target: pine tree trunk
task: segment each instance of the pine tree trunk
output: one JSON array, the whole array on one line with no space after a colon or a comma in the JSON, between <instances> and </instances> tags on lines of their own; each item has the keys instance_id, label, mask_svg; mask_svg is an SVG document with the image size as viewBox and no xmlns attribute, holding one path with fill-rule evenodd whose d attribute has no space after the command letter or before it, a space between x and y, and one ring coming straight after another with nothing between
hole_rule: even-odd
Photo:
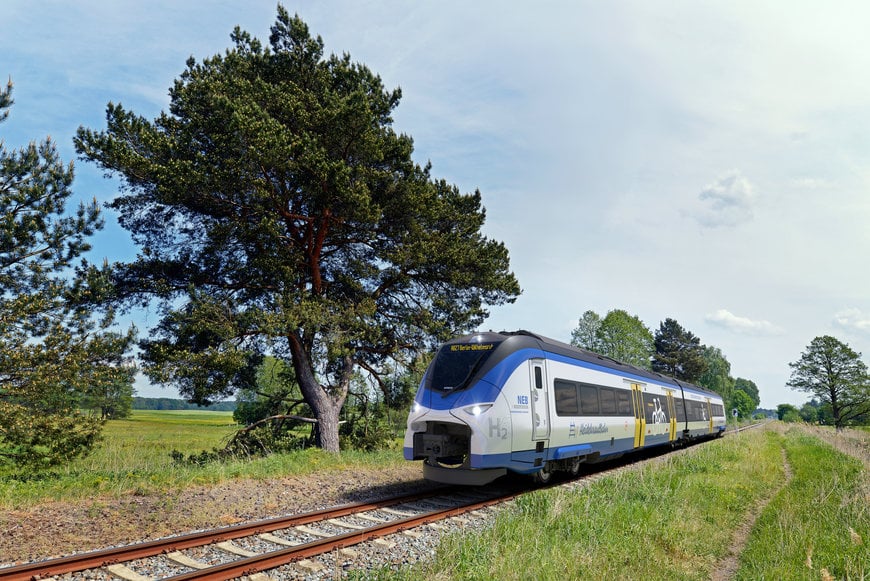
<instances>
[{"instance_id":1,"label":"pine tree trunk","mask_svg":"<svg viewBox=\"0 0 870 581\"><path fill-rule=\"evenodd\" d=\"M318 423L315 426L315 445L320 448L326 451L336 453L340 452L339 435L339 409L333 406L328 406L328 409L321 411L317 416Z\"/></svg>"},{"instance_id":2,"label":"pine tree trunk","mask_svg":"<svg viewBox=\"0 0 870 581\"><path fill-rule=\"evenodd\" d=\"M338 393L331 395L326 392L316 379L312 369L311 362L299 336L295 334L289 334L288 339L294 368L303 397L312 410L317 421L314 432L316 446L328 452L339 453L340 449L338 429L340 412L343 406L349 385L350 374L353 368L351 358L346 358L345 365L344 380Z\"/></svg>"}]
</instances>

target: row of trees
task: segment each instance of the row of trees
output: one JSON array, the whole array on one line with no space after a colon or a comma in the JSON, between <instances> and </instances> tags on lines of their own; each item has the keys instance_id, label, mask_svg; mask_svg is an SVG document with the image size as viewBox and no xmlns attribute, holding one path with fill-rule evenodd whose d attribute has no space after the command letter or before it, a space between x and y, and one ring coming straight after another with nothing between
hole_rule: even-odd
<instances>
[{"instance_id":1,"label":"row of trees","mask_svg":"<svg viewBox=\"0 0 870 581\"><path fill-rule=\"evenodd\" d=\"M751 380L731 377L731 365L718 347L702 345L699 338L672 319L666 318L653 334L639 318L619 308L608 312L603 318L592 310L585 311L571 335L572 344L633 365L701 385L722 395L728 409L737 409L740 417L747 419L760 404L760 396L757 385ZM791 406L779 408L780 419L787 415L791 418L798 416L835 425L839 428L850 423L867 423L870 419L870 376L860 354L846 344L831 336L820 336L812 341L797 361L789 364L792 370L788 384L792 389L810 393L815 399L800 410Z\"/></svg>"},{"instance_id":2,"label":"row of trees","mask_svg":"<svg viewBox=\"0 0 870 581\"><path fill-rule=\"evenodd\" d=\"M206 409L210 411L233 411L237 408L237 403L233 401L229 401L217 402L205 408L196 404L192 404L182 399L159 397L161 398L143 397L136 396L131 398L132 410L197 410Z\"/></svg>"},{"instance_id":3,"label":"row of trees","mask_svg":"<svg viewBox=\"0 0 870 581\"><path fill-rule=\"evenodd\" d=\"M799 408L794 405L786 403L779 404L776 409L777 418L782 421L790 423L799 422L803 422L813 424L818 424L834 425L833 415L830 406L826 405L815 399L805 403Z\"/></svg>"},{"instance_id":4,"label":"row of trees","mask_svg":"<svg viewBox=\"0 0 870 581\"><path fill-rule=\"evenodd\" d=\"M701 344L699 337L684 328L674 319L666 318L654 333L636 316L621 309L613 309L602 318L596 311L588 310L580 317L578 325L572 332L571 344L587 349L623 362L703 386L722 395L728 409L737 409L740 417L750 417L761 401L757 385L751 380L731 377L731 365L719 348Z\"/></svg>"}]
</instances>

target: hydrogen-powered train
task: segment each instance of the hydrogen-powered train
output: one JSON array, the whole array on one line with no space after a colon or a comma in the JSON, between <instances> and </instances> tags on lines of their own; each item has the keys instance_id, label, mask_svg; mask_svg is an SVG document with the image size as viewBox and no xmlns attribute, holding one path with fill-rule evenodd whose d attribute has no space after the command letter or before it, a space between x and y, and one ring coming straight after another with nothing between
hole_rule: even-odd
<instances>
[{"instance_id":1,"label":"hydrogen-powered train","mask_svg":"<svg viewBox=\"0 0 870 581\"><path fill-rule=\"evenodd\" d=\"M697 439L723 435L726 425L723 401L720 395L703 388L524 331L493 333L478 333L454 339L440 346L420 385L408 419L403 454L406 460L423 460L424 478L444 483L482 485L510 472L532 475L539 482L547 482L555 471L564 470L576 475L581 464L653 446L678 445Z\"/></svg>"}]
</instances>

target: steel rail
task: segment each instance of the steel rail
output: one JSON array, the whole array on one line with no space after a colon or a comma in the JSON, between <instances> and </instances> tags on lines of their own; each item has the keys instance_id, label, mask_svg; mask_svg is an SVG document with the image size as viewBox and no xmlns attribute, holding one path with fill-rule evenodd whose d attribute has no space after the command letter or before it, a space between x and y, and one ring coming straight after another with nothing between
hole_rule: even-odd
<instances>
[{"instance_id":1,"label":"steel rail","mask_svg":"<svg viewBox=\"0 0 870 581\"><path fill-rule=\"evenodd\" d=\"M511 492L497 497L451 508L445 508L393 521L361 530L318 540L284 549L244 558L219 565L167 578L166 581L224 581L270 570L295 561L315 556L377 538L386 536L508 501L528 492L524 490Z\"/></svg>"},{"instance_id":2,"label":"steel rail","mask_svg":"<svg viewBox=\"0 0 870 581\"><path fill-rule=\"evenodd\" d=\"M82 553L59 558L0 568L0 581L27 581L120 563L176 551L311 523L404 503L417 501L454 492L455 488L445 487L430 491L372 501L364 501L300 514L255 521L248 523L171 537L124 546Z\"/></svg>"}]
</instances>

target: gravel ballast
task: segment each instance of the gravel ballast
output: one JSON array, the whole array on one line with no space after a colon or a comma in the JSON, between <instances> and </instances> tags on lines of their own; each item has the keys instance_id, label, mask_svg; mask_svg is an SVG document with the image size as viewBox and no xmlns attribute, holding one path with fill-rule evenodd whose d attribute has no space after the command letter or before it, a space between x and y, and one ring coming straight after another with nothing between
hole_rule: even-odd
<instances>
[{"instance_id":1,"label":"gravel ballast","mask_svg":"<svg viewBox=\"0 0 870 581\"><path fill-rule=\"evenodd\" d=\"M196 486L182 491L138 496L132 494L118 498L101 497L75 502L49 502L31 507L0 511L0 564L21 563L148 540L200 530L282 515L300 513L327 507L430 489L434 486L422 479L419 464L395 468L317 472L304 477L290 477L261 480L241 479L210 486Z\"/></svg>"}]
</instances>

